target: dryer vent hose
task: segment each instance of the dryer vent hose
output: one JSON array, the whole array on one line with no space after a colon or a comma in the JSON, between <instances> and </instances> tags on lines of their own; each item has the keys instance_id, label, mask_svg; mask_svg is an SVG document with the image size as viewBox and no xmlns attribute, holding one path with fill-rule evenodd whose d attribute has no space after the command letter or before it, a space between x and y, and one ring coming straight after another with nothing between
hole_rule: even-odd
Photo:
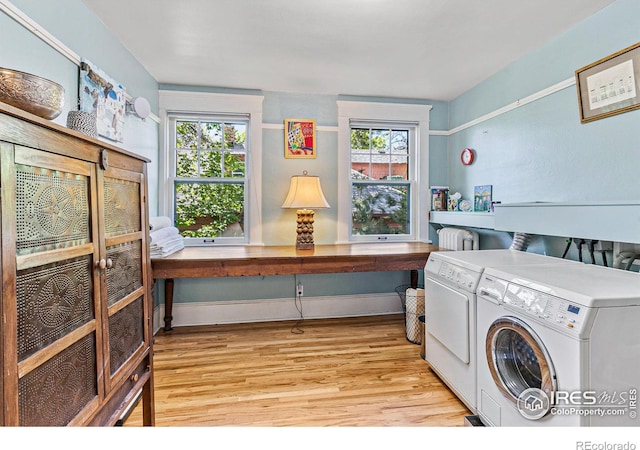
<instances>
[{"instance_id":1,"label":"dryer vent hose","mask_svg":"<svg viewBox=\"0 0 640 450\"><path fill-rule=\"evenodd\" d=\"M640 254L630 251L623 251L614 257L613 267L622 269L626 270L630 270L635 261L640 259Z\"/></svg>"},{"instance_id":2,"label":"dryer vent hose","mask_svg":"<svg viewBox=\"0 0 640 450\"><path fill-rule=\"evenodd\" d=\"M515 232L512 243L510 247L511 250L526 251L528 247L530 238L529 234L519 232Z\"/></svg>"}]
</instances>

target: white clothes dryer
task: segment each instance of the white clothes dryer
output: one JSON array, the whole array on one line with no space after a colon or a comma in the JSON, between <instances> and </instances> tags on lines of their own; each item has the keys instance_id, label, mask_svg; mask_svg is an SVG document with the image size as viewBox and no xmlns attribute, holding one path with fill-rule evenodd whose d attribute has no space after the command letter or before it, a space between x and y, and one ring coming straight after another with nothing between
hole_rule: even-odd
<instances>
[{"instance_id":1,"label":"white clothes dryer","mask_svg":"<svg viewBox=\"0 0 640 450\"><path fill-rule=\"evenodd\" d=\"M639 426L637 397L640 381L640 274L607 267L579 263L573 264L516 266L508 268L486 268L477 289L477 414L485 426Z\"/></svg>"},{"instance_id":2,"label":"white clothes dryer","mask_svg":"<svg viewBox=\"0 0 640 450\"><path fill-rule=\"evenodd\" d=\"M569 260L509 249L494 249L492 250L458 251L440 251L431 253L425 266L425 359L436 374L469 409L475 413L476 404L476 289L482 274L486 267L499 266L512 266L526 264L580 264Z\"/></svg>"}]
</instances>

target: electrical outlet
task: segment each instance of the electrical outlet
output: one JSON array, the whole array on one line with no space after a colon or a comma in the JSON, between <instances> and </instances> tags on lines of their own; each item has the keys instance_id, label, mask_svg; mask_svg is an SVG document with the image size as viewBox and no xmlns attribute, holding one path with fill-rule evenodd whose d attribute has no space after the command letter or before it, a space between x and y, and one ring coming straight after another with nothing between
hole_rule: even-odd
<instances>
[{"instance_id":1,"label":"electrical outlet","mask_svg":"<svg viewBox=\"0 0 640 450\"><path fill-rule=\"evenodd\" d=\"M298 297L302 297L303 295L303 286L302 282L298 282L297 287L297 295Z\"/></svg>"}]
</instances>

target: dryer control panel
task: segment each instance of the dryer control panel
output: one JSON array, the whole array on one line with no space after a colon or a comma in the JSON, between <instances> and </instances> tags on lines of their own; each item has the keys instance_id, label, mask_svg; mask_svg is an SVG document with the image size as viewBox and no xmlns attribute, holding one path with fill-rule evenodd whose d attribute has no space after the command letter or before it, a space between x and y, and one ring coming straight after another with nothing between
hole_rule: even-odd
<instances>
[{"instance_id":1,"label":"dryer control panel","mask_svg":"<svg viewBox=\"0 0 640 450\"><path fill-rule=\"evenodd\" d=\"M428 260L425 270L427 276L434 277L444 281L448 284L452 284L463 290L471 292L475 292L480 278L480 273L444 261L434 260Z\"/></svg>"}]
</instances>

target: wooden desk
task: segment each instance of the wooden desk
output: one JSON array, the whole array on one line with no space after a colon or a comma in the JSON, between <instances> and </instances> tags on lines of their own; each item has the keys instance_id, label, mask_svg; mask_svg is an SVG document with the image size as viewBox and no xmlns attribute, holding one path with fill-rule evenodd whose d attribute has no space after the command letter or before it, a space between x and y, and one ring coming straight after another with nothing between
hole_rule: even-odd
<instances>
[{"instance_id":1,"label":"wooden desk","mask_svg":"<svg viewBox=\"0 0 640 450\"><path fill-rule=\"evenodd\" d=\"M296 250L294 246L231 246L209 247L189 247L163 258L152 258L152 267L153 279L165 279L165 331L170 331L172 327L173 290L175 278L193 278L288 275L307 274L411 270L411 284L416 287L418 278L418 271L424 268L430 252L441 250L434 245L417 242L411 243L389 243L322 245L316 245L314 250Z\"/></svg>"}]
</instances>

